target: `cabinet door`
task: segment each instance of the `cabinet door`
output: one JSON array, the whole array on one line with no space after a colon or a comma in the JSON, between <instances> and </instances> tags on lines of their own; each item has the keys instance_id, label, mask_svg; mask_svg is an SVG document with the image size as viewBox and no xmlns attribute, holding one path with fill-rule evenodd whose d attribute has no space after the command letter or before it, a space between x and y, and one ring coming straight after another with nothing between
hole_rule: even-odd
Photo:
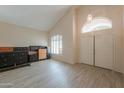
<instances>
[{"instance_id":1,"label":"cabinet door","mask_svg":"<svg viewBox=\"0 0 124 93\"><path fill-rule=\"evenodd\" d=\"M94 55L93 57L94 51L93 53L94 49L94 45L93 40L94 42L93 38L94 39L92 35L87 35L82 37L81 38L80 52L80 63L83 63L93 65L94 63Z\"/></svg>"},{"instance_id":2,"label":"cabinet door","mask_svg":"<svg viewBox=\"0 0 124 93\"><path fill-rule=\"evenodd\" d=\"M28 59L27 54L28 56L27 52L19 52L17 58L18 62L17 60L16 65L23 64L23 63L27 63L28 61Z\"/></svg>"},{"instance_id":3,"label":"cabinet door","mask_svg":"<svg viewBox=\"0 0 124 93\"><path fill-rule=\"evenodd\" d=\"M47 50L45 49L39 49L39 59L46 59L47 57Z\"/></svg>"},{"instance_id":4,"label":"cabinet door","mask_svg":"<svg viewBox=\"0 0 124 93\"><path fill-rule=\"evenodd\" d=\"M2 53L4 54L0 54L0 67L5 67L14 65L14 64L11 57L11 53Z\"/></svg>"},{"instance_id":5,"label":"cabinet door","mask_svg":"<svg viewBox=\"0 0 124 93\"><path fill-rule=\"evenodd\" d=\"M95 65L101 67L109 69L112 69L113 63L113 41L112 34L104 34L100 35L96 35L95 38Z\"/></svg>"},{"instance_id":6,"label":"cabinet door","mask_svg":"<svg viewBox=\"0 0 124 93\"><path fill-rule=\"evenodd\" d=\"M6 64L7 62L6 63L7 59L5 59L6 57L6 55L4 54L0 54L0 68L4 67L4 66L8 64Z\"/></svg>"}]
</instances>

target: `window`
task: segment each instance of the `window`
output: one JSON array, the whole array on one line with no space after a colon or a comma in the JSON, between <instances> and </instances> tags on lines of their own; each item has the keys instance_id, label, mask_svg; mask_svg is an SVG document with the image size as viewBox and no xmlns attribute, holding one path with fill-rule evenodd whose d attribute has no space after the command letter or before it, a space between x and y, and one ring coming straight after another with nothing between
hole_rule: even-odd
<instances>
[{"instance_id":1,"label":"window","mask_svg":"<svg viewBox=\"0 0 124 93\"><path fill-rule=\"evenodd\" d=\"M62 35L56 35L52 37L51 40L51 53L54 54L62 54Z\"/></svg>"},{"instance_id":2,"label":"window","mask_svg":"<svg viewBox=\"0 0 124 93\"><path fill-rule=\"evenodd\" d=\"M88 32L101 30L110 29L112 28L112 23L110 19L109 21L109 19L104 17L100 17L92 18L92 16L90 15L88 15L87 21L83 27L82 29L82 33Z\"/></svg>"}]
</instances>

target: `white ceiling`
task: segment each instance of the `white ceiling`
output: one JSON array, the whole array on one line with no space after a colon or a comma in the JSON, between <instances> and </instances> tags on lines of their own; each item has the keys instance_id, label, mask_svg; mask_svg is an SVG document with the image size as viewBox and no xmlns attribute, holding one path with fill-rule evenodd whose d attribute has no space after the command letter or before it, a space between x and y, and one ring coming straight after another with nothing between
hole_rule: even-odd
<instances>
[{"instance_id":1,"label":"white ceiling","mask_svg":"<svg viewBox=\"0 0 124 93\"><path fill-rule=\"evenodd\" d=\"M5 23L15 24L21 26L37 29L43 31L47 31L53 27L56 23L66 12L71 7L68 5L38 5L40 6L32 5L20 5L22 6L16 5L17 6L11 5L13 6L0 6L0 21L7 22Z\"/></svg>"}]
</instances>

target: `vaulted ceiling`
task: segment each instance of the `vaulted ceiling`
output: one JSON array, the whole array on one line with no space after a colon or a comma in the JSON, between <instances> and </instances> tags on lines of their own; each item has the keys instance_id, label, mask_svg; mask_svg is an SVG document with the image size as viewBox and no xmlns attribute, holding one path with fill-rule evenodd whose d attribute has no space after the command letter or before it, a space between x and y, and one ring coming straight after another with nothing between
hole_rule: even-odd
<instances>
[{"instance_id":1,"label":"vaulted ceiling","mask_svg":"<svg viewBox=\"0 0 124 93\"><path fill-rule=\"evenodd\" d=\"M8 23L17 25L30 28L37 29L43 31L47 31L51 29L56 23L68 10L71 6L67 5L8 5L4 6L0 6L0 21Z\"/></svg>"}]
</instances>

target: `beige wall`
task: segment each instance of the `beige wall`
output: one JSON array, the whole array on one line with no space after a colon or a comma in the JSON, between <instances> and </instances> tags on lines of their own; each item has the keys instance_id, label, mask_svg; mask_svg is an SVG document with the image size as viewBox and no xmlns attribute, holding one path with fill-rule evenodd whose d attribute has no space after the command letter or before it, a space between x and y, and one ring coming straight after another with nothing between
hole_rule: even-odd
<instances>
[{"instance_id":1,"label":"beige wall","mask_svg":"<svg viewBox=\"0 0 124 93\"><path fill-rule=\"evenodd\" d=\"M63 51L62 55L52 55L52 58L58 60L62 60L60 61L71 63L71 64L75 63L75 56L74 43L75 45L74 39L74 35L73 37L74 33L74 29L73 31L74 28L73 28L75 24L73 24L73 18L74 18L73 14L73 10L70 10L56 25L51 31L50 29L50 35L48 36L52 37L51 36L58 34L62 35L63 37ZM49 37L49 39L50 42L50 39ZM51 42L48 43L51 44L49 43Z\"/></svg>"},{"instance_id":2,"label":"beige wall","mask_svg":"<svg viewBox=\"0 0 124 93\"><path fill-rule=\"evenodd\" d=\"M124 5L123 7L123 31L122 35L123 43L122 42L123 46L123 55L122 53L123 61L122 67L123 69L123 74L124 72Z\"/></svg>"},{"instance_id":3,"label":"beige wall","mask_svg":"<svg viewBox=\"0 0 124 93\"><path fill-rule=\"evenodd\" d=\"M79 41L80 43L81 32L80 34L81 30L81 29L84 23L86 22L88 14L90 14L94 17L106 17L110 19L111 21L112 19L112 23L113 27L112 29L114 37L115 43L115 58L114 67L113 65L114 70L121 72L122 72L122 16L123 18L122 12L123 14L122 10L122 6L80 6L78 13L79 17L78 18L78 22L79 26L78 24L79 31L78 29L79 33Z\"/></svg>"},{"instance_id":4,"label":"beige wall","mask_svg":"<svg viewBox=\"0 0 124 93\"><path fill-rule=\"evenodd\" d=\"M122 55L124 56L124 26L123 27L123 54ZM124 57L123 58L123 64L122 66L123 70L123 74L124 72Z\"/></svg>"},{"instance_id":5,"label":"beige wall","mask_svg":"<svg viewBox=\"0 0 124 93\"><path fill-rule=\"evenodd\" d=\"M5 47L9 46L8 47L12 46L21 47L33 45L47 45L47 32L44 32L28 28L18 26L14 25L1 22L0 23L0 47Z\"/></svg>"},{"instance_id":6,"label":"beige wall","mask_svg":"<svg viewBox=\"0 0 124 93\"><path fill-rule=\"evenodd\" d=\"M122 53L123 57L123 64L122 66L123 70L123 74L124 72L124 28L123 30L123 55Z\"/></svg>"}]
</instances>

